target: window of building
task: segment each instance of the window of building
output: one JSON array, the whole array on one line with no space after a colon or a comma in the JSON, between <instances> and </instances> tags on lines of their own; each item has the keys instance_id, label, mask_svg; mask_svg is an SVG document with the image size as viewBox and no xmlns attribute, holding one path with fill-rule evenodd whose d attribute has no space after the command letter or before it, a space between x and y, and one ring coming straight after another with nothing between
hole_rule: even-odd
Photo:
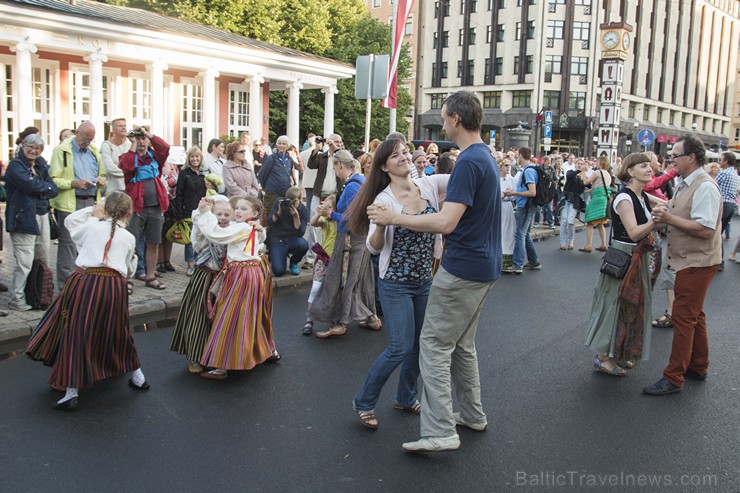
<instances>
[{"instance_id":1,"label":"window of building","mask_svg":"<svg viewBox=\"0 0 740 493\"><path fill-rule=\"evenodd\" d=\"M52 120L53 93L54 73L49 65L35 66L32 69L32 114L33 126L39 129L39 133L46 143L51 144L57 142L57 135L53 131L55 130ZM12 88L8 91L12 94ZM12 145L10 148L12 153L13 148ZM50 145L46 147L54 148Z\"/></svg>"},{"instance_id":2,"label":"window of building","mask_svg":"<svg viewBox=\"0 0 740 493\"><path fill-rule=\"evenodd\" d=\"M560 106L560 101L561 91L553 91L545 90L543 96L543 107L550 109L558 109Z\"/></svg>"},{"instance_id":3,"label":"window of building","mask_svg":"<svg viewBox=\"0 0 740 493\"><path fill-rule=\"evenodd\" d=\"M664 109L662 108L658 108L657 111L656 122L658 123L662 123L663 121L664 113Z\"/></svg>"},{"instance_id":4,"label":"window of building","mask_svg":"<svg viewBox=\"0 0 740 493\"><path fill-rule=\"evenodd\" d=\"M546 33L546 38L563 39L564 35L564 28L565 22L557 20L549 20L547 24Z\"/></svg>"},{"instance_id":5,"label":"window of building","mask_svg":"<svg viewBox=\"0 0 740 493\"><path fill-rule=\"evenodd\" d=\"M521 38L521 22L517 22L516 25L515 36L515 40L520 40Z\"/></svg>"},{"instance_id":6,"label":"window of building","mask_svg":"<svg viewBox=\"0 0 740 493\"><path fill-rule=\"evenodd\" d=\"M525 61L526 64L524 68L526 74L530 74L533 73L533 55L527 55ZM520 66L520 57L516 56L518 57L514 57L514 74L518 74Z\"/></svg>"},{"instance_id":7,"label":"window of building","mask_svg":"<svg viewBox=\"0 0 740 493\"><path fill-rule=\"evenodd\" d=\"M735 133L735 138L736 140L740 140L740 128L736 128Z\"/></svg>"},{"instance_id":8,"label":"window of building","mask_svg":"<svg viewBox=\"0 0 740 493\"><path fill-rule=\"evenodd\" d=\"M440 78L445 80L448 76L448 62L443 62L442 61ZM436 63L432 63L432 70L433 78L436 73L436 67L437 67Z\"/></svg>"},{"instance_id":9,"label":"window of building","mask_svg":"<svg viewBox=\"0 0 740 493\"><path fill-rule=\"evenodd\" d=\"M203 88L201 84L193 79L181 79L181 136L180 143L186 150L194 145L202 146L203 141L202 137L203 129Z\"/></svg>"},{"instance_id":10,"label":"window of building","mask_svg":"<svg viewBox=\"0 0 740 493\"><path fill-rule=\"evenodd\" d=\"M90 79L87 66L83 65L70 65L70 81L71 85L70 89L71 123L73 129L82 122L90 119ZM103 119L107 121L113 118L112 113L112 109L115 92L115 80L118 74L104 68L102 82Z\"/></svg>"},{"instance_id":11,"label":"window of building","mask_svg":"<svg viewBox=\"0 0 740 493\"><path fill-rule=\"evenodd\" d=\"M505 9L506 7L506 0L500 0L499 3L498 8L501 9Z\"/></svg>"},{"instance_id":12,"label":"window of building","mask_svg":"<svg viewBox=\"0 0 740 493\"><path fill-rule=\"evenodd\" d=\"M530 39L534 39L535 37L535 20L530 20L532 21L528 21L527 28L527 38Z\"/></svg>"},{"instance_id":13,"label":"window of building","mask_svg":"<svg viewBox=\"0 0 740 493\"><path fill-rule=\"evenodd\" d=\"M486 29L486 44L491 43L492 35L492 26L490 25L488 25Z\"/></svg>"},{"instance_id":14,"label":"window of building","mask_svg":"<svg viewBox=\"0 0 740 493\"><path fill-rule=\"evenodd\" d=\"M503 57L497 57L496 60L495 70L494 74L497 75L503 75Z\"/></svg>"},{"instance_id":15,"label":"window of building","mask_svg":"<svg viewBox=\"0 0 740 493\"><path fill-rule=\"evenodd\" d=\"M491 84L492 82L490 75L491 64L491 60L490 58L486 58L484 64L484 84Z\"/></svg>"},{"instance_id":16,"label":"window of building","mask_svg":"<svg viewBox=\"0 0 740 493\"><path fill-rule=\"evenodd\" d=\"M443 16L446 17L450 16L450 1L448 0L444 0L442 3L443 12ZM435 3L435 12L434 17L437 18L439 14L439 8L440 2L438 1L436 2Z\"/></svg>"},{"instance_id":17,"label":"window of building","mask_svg":"<svg viewBox=\"0 0 740 493\"><path fill-rule=\"evenodd\" d=\"M446 93L438 93L436 94L432 94L430 95L431 99L431 109L441 109L443 105L447 95Z\"/></svg>"},{"instance_id":18,"label":"window of building","mask_svg":"<svg viewBox=\"0 0 740 493\"><path fill-rule=\"evenodd\" d=\"M133 123L139 125L151 125L151 101L150 80L146 73L129 71L129 102L131 109L129 125Z\"/></svg>"},{"instance_id":19,"label":"window of building","mask_svg":"<svg viewBox=\"0 0 740 493\"><path fill-rule=\"evenodd\" d=\"M482 93L483 97L483 108L501 108L501 99L502 91L488 91Z\"/></svg>"},{"instance_id":20,"label":"window of building","mask_svg":"<svg viewBox=\"0 0 740 493\"><path fill-rule=\"evenodd\" d=\"M591 6L591 0L575 0L574 3L575 5L586 6ZM565 3L565 1L563 0L562 3Z\"/></svg>"},{"instance_id":21,"label":"window of building","mask_svg":"<svg viewBox=\"0 0 740 493\"><path fill-rule=\"evenodd\" d=\"M577 110L584 111L586 103L586 92L570 92L569 97L569 109L573 110Z\"/></svg>"},{"instance_id":22,"label":"window of building","mask_svg":"<svg viewBox=\"0 0 740 493\"><path fill-rule=\"evenodd\" d=\"M531 95L532 91L526 90L518 90L512 92L512 106L515 108L526 108L531 106Z\"/></svg>"},{"instance_id":23,"label":"window of building","mask_svg":"<svg viewBox=\"0 0 740 493\"><path fill-rule=\"evenodd\" d=\"M413 32L413 16L410 15L407 20L404 30L404 35L411 35Z\"/></svg>"},{"instance_id":24,"label":"window of building","mask_svg":"<svg viewBox=\"0 0 740 493\"><path fill-rule=\"evenodd\" d=\"M577 21L573 23L573 32L574 36L573 37L574 40L581 40L588 41L590 38L590 22L581 22Z\"/></svg>"},{"instance_id":25,"label":"window of building","mask_svg":"<svg viewBox=\"0 0 740 493\"><path fill-rule=\"evenodd\" d=\"M629 103L628 112L628 117L631 118L635 118L636 110L636 104L632 102Z\"/></svg>"},{"instance_id":26,"label":"window of building","mask_svg":"<svg viewBox=\"0 0 740 493\"><path fill-rule=\"evenodd\" d=\"M488 0L487 5L487 10L489 11L493 10L493 0Z\"/></svg>"},{"instance_id":27,"label":"window of building","mask_svg":"<svg viewBox=\"0 0 740 493\"><path fill-rule=\"evenodd\" d=\"M468 44L470 45L474 45L476 40L476 29L477 28L473 27L469 29Z\"/></svg>"},{"instance_id":28,"label":"window of building","mask_svg":"<svg viewBox=\"0 0 740 493\"><path fill-rule=\"evenodd\" d=\"M459 29L459 35L458 44L459 46L463 46L464 30L465 29Z\"/></svg>"},{"instance_id":29,"label":"window of building","mask_svg":"<svg viewBox=\"0 0 740 493\"><path fill-rule=\"evenodd\" d=\"M520 69L520 58L521 57L518 56L514 57L514 63L513 74L518 74Z\"/></svg>"},{"instance_id":30,"label":"window of building","mask_svg":"<svg viewBox=\"0 0 740 493\"><path fill-rule=\"evenodd\" d=\"M471 3L471 13L476 13L477 11L477 0L472 0ZM461 14L465 14L465 6L466 0L461 0L461 5L460 12ZM446 0L449 1L451 0Z\"/></svg>"},{"instance_id":31,"label":"window of building","mask_svg":"<svg viewBox=\"0 0 740 493\"><path fill-rule=\"evenodd\" d=\"M505 38L505 26L504 24L500 24L498 25L497 34L497 42L504 42Z\"/></svg>"},{"instance_id":32,"label":"window of building","mask_svg":"<svg viewBox=\"0 0 740 493\"><path fill-rule=\"evenodd\" d=\"M562 74L562 56L558 55L545 55L545 72L553 74Z\"/></svg>"},{"instance_id":33,"label":"window of building","mask_svg":"<svg viewBox=\"0 0 740 493\"><path fill-rule=\"evenodd\" d=\"M571 75L588 75L588 57L572 57L571 62Z\"/></svg>"},{"instance_id":34,"label":"window of building","mask_svg":"<svg viewBox=\"0 0 740 493\"><path fill-rule=\"evenodd\" d=\"M248 88L241 84L229 84L229 126L228 131L230 136L237 137L243 132L249 130L249 93Z\"/></svg>"},{"instance_id":35,"label":"window of building","mask_svg":"<svg viewBox=\"0 0 740 493\"><path fill-rule=\"evenodd\" d=\"M381 0L373 0L373 7L375 8L379 8L381 5Z\"/></svg>"}]
</instances>

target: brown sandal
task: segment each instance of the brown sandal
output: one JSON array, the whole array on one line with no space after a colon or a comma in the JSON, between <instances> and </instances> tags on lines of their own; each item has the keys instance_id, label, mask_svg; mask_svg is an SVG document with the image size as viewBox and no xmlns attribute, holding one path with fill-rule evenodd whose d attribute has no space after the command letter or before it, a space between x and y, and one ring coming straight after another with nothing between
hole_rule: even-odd
<instances>
[{"instance_id":1,"label":"brown sandal","mask_svg":"<svg viewBox=\"0 0 740 493\"><path fill-rule=\"evenodd\" d=\"M361 322L357 325L361 328L370 329L370 330L379 331L382 327L382 322L376 315L372 315L366 319L366 321ZM370 321L373 320L375 321Z\"/></svg>"},{"instance_id":2,"label":"brown sandal","mask_svg":"<svg viewBox=\"0 0 740 493\"><path fill-rule=\"evenodd\" d=\"M662 316L656 319L651 322L652 327L659 328L673 328L673 323L672 316L666 311Z\"/></svg>"},{"instance_id":3,"label":"brown sandal","mask_svg":"<svg viewBox=\"0 0 740 493\"><path fill-rule=\"evenodd\" d=\"M377 418L373 411L357 411L359 419L363 425L369 428L374 429L378 429L379 425Z\"/></svg>"},{"instance_id":4,"label":"brown sandal","mask_svg":"<svg viewBox=\"0 0 740 493\"><path fill-rule=\"evenodd\" d=\"M145 286L158 290L162 290L166 289L166 286L155 278L150 278L152 279L147 279L145 283Z\"/></svg>"},{"instance_id":5,"label":"brown sandal","mask_svg":"<svg viewBox=\"0 0 740 493\"><path fill-rule=\"evenodd\" d=\"M419 414L421 409L421 406L419 401L417 400L412 407L405 407L400 404L396 401L393 405L393 408L398 410L407 411L415 414Z\"/></svg>"}]
</instances>

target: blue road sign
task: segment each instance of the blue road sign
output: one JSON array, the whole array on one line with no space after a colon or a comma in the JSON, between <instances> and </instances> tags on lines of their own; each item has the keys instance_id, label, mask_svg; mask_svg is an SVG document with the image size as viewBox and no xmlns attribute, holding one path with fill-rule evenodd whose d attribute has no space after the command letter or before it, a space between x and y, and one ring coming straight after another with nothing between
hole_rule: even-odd
<instances>
[{"instance_id":1,"label":"blue road sign","mask_svg":"<svg viewBox=\"0 0 740 493\"><path fill-rule=\"evenodd\" d=\"M650 146L654 142L655 138L655 134L652 130L648 129L641 129L638 134L638 141L641 146L645 147Z\"/></svg>"},{"instance_id":2,"label":"blue road sign","mask_svg":"<svg viewBox=\"0 0 740 493\"><path fill-rule=\"evenodd\" d=\"M496 139L497 134L496 130L489 130L489 138L492 139Z\"/></svg>"},{"instance_id":3,"label":"blue road sign","mask_svg":"<svg viewBox=\"0 0 740 493\"><path fill-rule=\"evenodd\" d=\"M552 124L550 123L546 123L543 127L543 137L547 138L552 137Z\"/></svg>"},{"instance_id":4,"label":"blue road sign","mask_svg":"<svg viewBox=\"0 0 740 493\"><path fill-rule=\"evenodd\" d=\"M551 124L552 123L553 123L552 115L552 111L545 111L544 116L545 114L545 123Z\"/></svg>"}]
</instances>

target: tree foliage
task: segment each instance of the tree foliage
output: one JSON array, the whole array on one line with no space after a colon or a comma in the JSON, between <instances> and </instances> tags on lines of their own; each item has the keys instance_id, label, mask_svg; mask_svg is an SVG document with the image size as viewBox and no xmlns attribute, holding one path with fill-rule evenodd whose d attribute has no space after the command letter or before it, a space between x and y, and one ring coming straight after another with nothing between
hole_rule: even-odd
<instances>
[{"instance_id":1,"label":"tree foliage","mask_svg":"<svg viewBox=\"0 0 740 493\"><path fill-rule=\"evenodd\" d=\"M110 4L139 8L224 30L272 44L288 47L354 65L356 58L361 55L391 53L391 34L389 26L373 18L362 0L105 0ZM335 95L335 131L343 136L347 146L354 146L364 141L365 109L366 101L354 99L354 79L338 81L339 94ZM324 94L317 90L302 90L300 96L300 127L303 138L310 131L319 134L323 132ZM270 138L286 133L287 95L284 91L272 91L270 95ZM379 100L372 102L371 138L382 138L388 133L389 110L381 107ZM404 116L412 104L408 91L398 86L397 130L405 133L408 126ZM399 80L409 76L411 63L408 46L403 46L399 67Z\"/></svg>"}]
</instances>

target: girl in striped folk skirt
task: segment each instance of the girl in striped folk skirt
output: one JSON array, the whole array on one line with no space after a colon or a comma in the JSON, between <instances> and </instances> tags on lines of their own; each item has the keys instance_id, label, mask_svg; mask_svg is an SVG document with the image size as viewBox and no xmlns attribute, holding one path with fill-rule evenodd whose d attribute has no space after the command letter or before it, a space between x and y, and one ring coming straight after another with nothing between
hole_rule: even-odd
<instances>
[{"instance_id":1,"label":"girl in striped folk skirt","mask_svg":"<svg viewBox=\"0 0 740 493\"><path fill-rule=\"evenodd\" d=\"M256 198L249 196L231 198L235 223L225 228L219 228L214 214L209 211L211 199L203 199L193 217L201 232L209 241L227 245L227 263L222 282L218 288L212 328L200 361L201 365L214 369L201 373L202 377L220 381L227 377L227 370L248 370L265 361L276 361L281 358L275 348L271 317L272 303L272 280L270 263L259 254L264 247L265 231L256 219L260 217L262 205Z\"/></svg>"},{"instance_id":2,"label":"girl in striped folk skirt","mask_svg":"<svg viewBox=\"0 0 740 493\"><path fill-rule=\"evenodd\" d=\"M52 367L49 382L52 386L66 388L66 395L53 406L56 410L72 410L78 406L78 389L90 386L98 380L133 372L129 385L136 390L148 390L129 328L127 277L134 274L136 266L135 238L125 229L134 206L126 193L116 191L106 196L105 205L101 204L75 212L64 221L78 249L77 269L67 280L58 297L46 313L31 337L27 351L30 357Z\"/></svg>"},{"instance_id":3,"label":"girl in striped folk skirt","mask_svg":"<svg viewBox=\"0 0 740 493\"><path fill-rule=\"evenodd\" d=\"M203 372L203 368L199 362L211 330L211 318L209 312L209 288L224 263L226 256L226 246L210 242L202 235L197 224L193 224L191 235L192 244L198 255L195 263L196 269L186 288L170 343L170 350L186 356L189 360L188 371L194 374L199 374ZM225 228L229 226L233 210L227 198L221 195L213 196L214 204L211 210L217 219L218 227Z\"/></svg>"}]
</instances>

